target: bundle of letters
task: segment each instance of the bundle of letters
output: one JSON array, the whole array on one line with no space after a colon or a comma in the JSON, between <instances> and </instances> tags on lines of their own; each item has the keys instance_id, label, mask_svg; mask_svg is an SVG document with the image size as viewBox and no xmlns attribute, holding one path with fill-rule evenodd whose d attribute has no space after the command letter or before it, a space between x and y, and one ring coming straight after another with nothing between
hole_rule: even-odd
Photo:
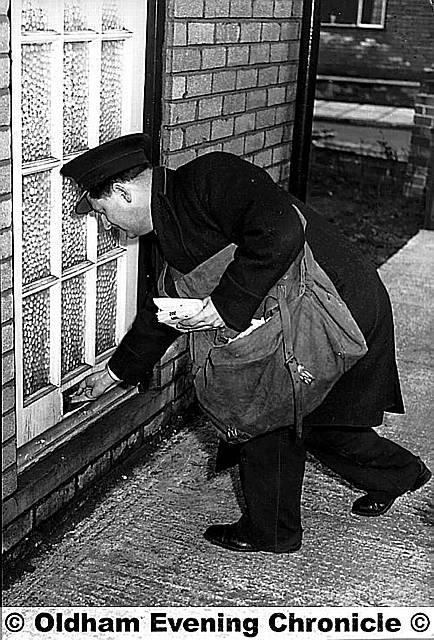
<instances>
[{"instance_id":1,"label":"bundle of letters","mask_svg":"<svg viewBox=\"0 0 434 640\"><path fill-rule=\"evenodd\" d=\"M192 298L168 298L152 298L158 309L157 318L160 323L164 323L175 328L179 321L192 317L202 310L203 306L203 300Z\"/></svg>"}]
</instances>

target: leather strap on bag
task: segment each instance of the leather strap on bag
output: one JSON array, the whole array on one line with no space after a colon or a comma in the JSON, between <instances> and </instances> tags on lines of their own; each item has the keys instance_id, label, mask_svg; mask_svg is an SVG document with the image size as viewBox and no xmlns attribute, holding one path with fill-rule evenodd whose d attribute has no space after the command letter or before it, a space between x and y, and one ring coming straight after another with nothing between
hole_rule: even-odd
<instances>
[{"instance_id":1,"label":"leather strap on bag","mask_svg":"<svg viewBox=\"0 0 434 640\"><path fill-rule=\"evenodd\" d=\"M302 439L303 419L303 410L302 383L299 374L298 367L298 363L293 352L292 345L291 319L287 301L286 288L284 283L277 284L278 303L281 320L285 365L290 375L292 386L294 413L294 424L296 437Z\"/></svg>"}]
</instances>

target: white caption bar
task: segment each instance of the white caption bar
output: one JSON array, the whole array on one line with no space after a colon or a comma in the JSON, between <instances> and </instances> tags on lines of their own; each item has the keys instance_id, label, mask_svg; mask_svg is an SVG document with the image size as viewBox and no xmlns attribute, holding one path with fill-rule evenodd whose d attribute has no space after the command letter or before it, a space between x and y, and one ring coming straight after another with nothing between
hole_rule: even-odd
<instances>
[{"instance_id":1,"label":"white caption bar","mask_svg":"<svg viewBox=\"0 0 434 640\"><path fill-rule=\"evenodd\" d=\"M121 640L167 639L190 640L196 637L214 639L233 639L254 638L263 639L331 640L368 638L378 640L404 639L409 640L434 638L434 608L378 607L284 607L245 608L207 607L101 608L92 607L86 608L4 608L2 614L2 639L7 640L33 640L41 638L48 640L98 638Z\"/></svg>"}]
</instances>

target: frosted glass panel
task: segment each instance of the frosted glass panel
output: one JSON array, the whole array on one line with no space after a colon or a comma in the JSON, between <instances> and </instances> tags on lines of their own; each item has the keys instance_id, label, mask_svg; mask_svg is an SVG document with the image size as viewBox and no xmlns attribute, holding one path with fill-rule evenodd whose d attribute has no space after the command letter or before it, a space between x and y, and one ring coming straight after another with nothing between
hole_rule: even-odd
<instances>
[{"instance_id":1,"label":"frosted glass panel","mask_svg":"<svg viewBox=\"0 0 434 640\"><path fill-rule=\"evenodd\" d=\"M86 307L85 298L85 277L82 275L66 281L62 283L62 307L61 311L62 323L61 339L62 351L62 365L61 367L62 375L74 370L85 362L85 312Z\"/></svg>"},{"instance_id":2,"label":"frosted glass panel","mask_svg":"<svg viewBox=\"0 0 434 640\"><path fill-rule=\"evenodd\" d=\"M116 314L117 282L117 261L112 261L104 265L99 266L97 270L97 297L96 320L96 356L100 355L109 349L115 346Z\"/></svg>"},{"instance_id":3,"label":"frosted glass panel","mask_svg":"<svg viewBox=\"0 0 434 640\"><path fill-rule=\"evenodd\" d=\"M22 46L22 152L23 162L27 162L45 158L50 156L51 70L50 58L51 44L29 44Z\"/></svg>"},{"instance_id":4,"label":"frosted glass panel","mask_svg":"<svg viewBox=\"0 0 434 640\"><path fill-rule=\"evenodd\" d=\"M122 0L103 0L102 11L102 27L103 31L116 30L122 30L124 27L122 15Z\"/></svg>"},{"instance_id":5,"label":"frosted glass panel","mask_svg":"<svg viewBox=\"0 0 434 640\"><path fill-rule=\"evenodd\" d=\"M88 145L89 88L89 49L87 43L64 43L64 81L63 104L63 149L65 155L85 149Z\"/></svg>"},{"instance_id":6,"label":"frosted glass panel","mask_svg":"<svg viewBox=\"0 0 434 640\"><path fill-rule=\"evenodd\" d=\"M63 271L86 260L87 241L86 224L86 216L74 215L75 205L81 192L75 183L68 178L63 178L62 197L62 269Z\"/></svg>"},{"instance_id":7,"label":"frosted glass panel","mask_svg":"<svg viewBox=\"0 0 434 640\"><path fill-rule=\"evenodd\" d=\"M48 12L46 6L42 3L35 0L23 0L22 5L21 22L23 31L46 31L49 27Z\"/></svg>"},{"instance_id":8,"label":"frosted glass panel","mask_svg":"<svg viewBox=\"0 0 434 640\"><path fill-rule=\"evenodd\" d=\"M46 290L23 299L23 378L24 398L46 386L49 382L49 294Z\"/></svg>"},{"instance_id":9,"label":"frosted glass panel","mask_svg":"<svg viewBox=\"0 0 434 640\"><path fill-rule=\"evenodd\" d=\"M102 41L101 76L100 109L100 143L110 140L122 134L122 78L123 56L123 41Z\"/></svg>"},{"instance_id":10,"label":"frosted glass panel","mask_svg":"<svg viewBox=\"0 0 434 640\"><path fill-rule=\"evenodd\" d=\"M51 183L49 171L24 176L22 181L23 189L23 209L22 213L23 237L23 251L22 255L23 283L25 285L47 276L50 274L50 220L51 198Z\"/></svg>"},{"instance_id":11,"label":"frosted glass panel","mask_svg":"<svg viewBox=\"0 0 434 640\"><path fill-rule=\"evenodd\" d=\"M84 0L65 0L64 11L64 31L69 32L83 30L87 29L88 27L86 16L86 9Z\"/></svg>"}]
</instances>

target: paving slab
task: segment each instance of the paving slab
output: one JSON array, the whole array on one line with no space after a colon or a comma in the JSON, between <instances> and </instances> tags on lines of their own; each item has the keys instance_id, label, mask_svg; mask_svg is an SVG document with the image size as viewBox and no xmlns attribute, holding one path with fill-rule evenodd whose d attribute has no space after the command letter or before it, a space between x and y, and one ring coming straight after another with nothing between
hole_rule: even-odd
<instances>
[{"instance_id":1,"label":"paving slab","mask_svg":"<svg viewBox=\"0 0 434 640\"><path fill-rule=\"evenodd\" d=\"M236 520L240 512L236 474L226 473L215 476L211 471L217 441L206 419L199 416L192 419L185 429L163 444L151 458L136 461L120 479L105 490L101 499L44 552L33 558L34 571L23 575L3 594L5 606L269 606L427 606L433 603L433 594L428 583L431 571L429 533L433 518L430 484L415 493L401 497L384 517L370 519L351 516L349 511L356 492L328 473L313 458L308 461L303 496L304 545L298 553L277 555L266 553L236 554L209 545L202 537L203 530L211 523ZM380 432L419 453L426 460L433 463L431 428L434 413L432 343L423 337L423 353L415 347L426 330L420 322L403 322L400 326L399 363L407 408L405 416L388 415ZM429 310L424 286L420 287L421 298L407 303L404 286L410 291L425 279L434 281L432 244L434 232L420 232L379 271L390 290L397 321L411 309L415 317L423 318Z\"/></svg>"}]
</instances>

